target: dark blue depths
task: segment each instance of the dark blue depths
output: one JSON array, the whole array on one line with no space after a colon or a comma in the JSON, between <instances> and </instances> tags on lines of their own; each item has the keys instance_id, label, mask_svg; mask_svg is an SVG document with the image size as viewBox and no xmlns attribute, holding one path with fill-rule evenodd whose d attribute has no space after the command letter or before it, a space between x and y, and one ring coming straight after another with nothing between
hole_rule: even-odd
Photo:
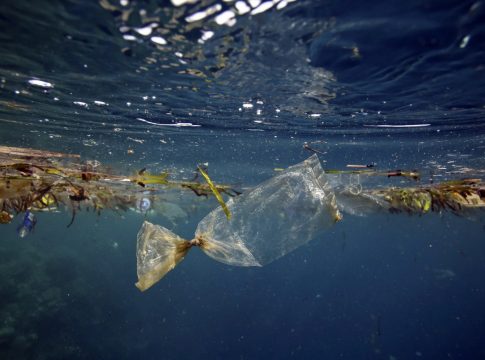
<instances>
[{"instance_id":1,"label":"dark blue depths","mask_svg":"<svg viewBox=\"0 0 485 360\"><path fill-rule=\"evenodd\" d=\"M383 358L443 358L467 359L483 357L484 311L481 305L485 298L481 277L484 265L483 222L470 222L453 216L422 218L381 214L370 218L348 218L328 234L265 268L233 268L213 261L195 250L163 281L145 293L140 293L133 285L135 278L134 240L140 218L126 219L122 222L116 216L81 216L70 230L62 226L69 218L60 215L55 218L41 217L43 226L29 242L19 241L12 232L7 233L1 253L3 267L9 271L2 281L2 309L8 309L20 334L10 336L11 343L2 343L2 351L10 357L37 358L181 358Z\"/></svg>"}]
</instances>

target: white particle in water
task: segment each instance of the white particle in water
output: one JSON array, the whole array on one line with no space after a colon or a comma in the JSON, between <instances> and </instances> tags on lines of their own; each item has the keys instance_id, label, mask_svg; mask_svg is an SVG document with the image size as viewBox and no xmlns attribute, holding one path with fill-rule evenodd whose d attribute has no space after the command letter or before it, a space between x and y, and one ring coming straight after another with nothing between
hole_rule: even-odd
<instances>
[{"instance_id":1,"label":"white particle in water","mask_svg":"<svg viewBox=\"0 0 485 360\"><path fill-rule=\"evenodd\" d=\"M102 101L95 100L94 103L95 105L102 106L107 106L108 104Z\"/></svg>"},{"instance_id":2,"label":"white particle in water","mask_svg":"<svg viewBox=\"0 0 485 360\"><path fill-rule=\"evenodd\" d=\"M153 28L152 24L149 25L142 28L135 28L134 30L139 34L143 36L148 36L152 34Z\"/></svg>"},{"instance_id":3,"label":"white particle in water","mask_svg":"<svg viewBox=\"0 0 485 360\"><path fill-rule=\"evenodd\" d=\"M462 40L459 47L463 49L464 48L468 45L470 38L471 38L470 35L466 35Z\"/></svg>"},{"instance_id":4,"label":"white particle in water","mask_svg":"<svg viewBox=\"0 0 485 360\"><path fill-rule=\"evenodd\" d=\"M422 124L391 124L366 124L362 125L365 127L384 128L412 128L427 127L432 125L429 123L424 123Z\"/></svg>"},{"instance_id":5,"label":"white particle in water","mask_svg":"<svg viewBox=\"0 0 485 360\"><path fill-rule=\"evenodd\" d=\"M208 16L206 12L204 11L199 11L201 12L197 12L191 15L186 17L185 20L186 21L190 23L191 22L199 21L202 20Z\"/></svg>"},{"instance_id":6,"label":"white particle in water","mask_svg":"<svg viewBox=\"0 0 485 360\"><path fill-rule=\"evenodd\" d=\"M124 36L123 34L123 39L129 41L135 41L138 39L135 36L127 34L125 34Z\"/></svg>"},{"instance_id":7,"label":"white particle in water","mask_svg":"<svg viewBox=\"0 0 485 360\"><path fill-rule=\"evenodd\" d=\"M153 36L152 38L151 36L151 41L156 44L159 45L166 45L167 43L167 42L163 37L159 36Z\"/></svg>"},{"instance_id":8,"label":"white particle in water","mask_svg":"<svg viewBox=\"0 0 485 360\"><path fill-rule=\"evenodd\" d=\"M236 10L237 10L239 15L243 15L250 11L252 9L243 1L237 1L235 5Z\"/></svg>"},{"instance_id":9,"label":"white particle in water","mask_svg":"<svg viewBox=\"0 0 485 360\"><path fill-rule=\"evenodd\" d=\"M233 18L229 20L225 25L229 27L231 27L235 25L237 21L236 18Z\"/></svg>"},{"instance_id":10,"label":"white particle in water","mask_svg":"<svg viewBox=\"0 0 485 360\"><path fill-rule=\"evenodd\" d=\"M174 123L168 124L152 122L142 118L136 118L136 120L153 125L159 126L178 127L201 127L201 125L189 123L189 122Z\"/></svg>"},{"instance_id":11,"label":"white particle in water","mask_svg":"<svg viewBox=\"0 0 485 360\"><path fill-rule=\"evenodd\" d=\"M202 39L202 41L206 41L213 37L214 36L214 32L212 31L202 31L201 41Z\"/></svg>"},{"instance_id":12,"label":"white particle in water","mask_svg":"<svg viewBox=\"0 0 485 360\"><path fill-rule=\"evenodd\" d=\"M250 103L243 103L243 108L250 109L248 108L253 108L254 105Z\"/></svg>"},{"instance_id":13,"label":"white particle in water","mask_svg":"<svg viewBox=\"0 0 485 360\"><path fill-rule=\"evenodd\" d=\"M49 88L53 88L54 86L53 84L48 82L36 79L27 80L29 81L27 82L31 85L47 89Z\"/></svg>"},{"instance_id":14,"label":"white particle in water","mask_svg":"<svg viewBox=\"0 0 485 360\"><path fill-rule=\"evenodd\" d=\"M222 5L218 4L214 4L216 5L211 6L204 10L195 13L186 17L185 20L190 23L190 22L194 22L202 20L209 16L214 14L218 12L222 9Z\"/></svg>"},{"instance_id":15,"label":"white particle in water","mask_svg":"<svg viewBox=\"0 0 485 360\"><path fill-rule=\"evenodd\" d=\"M78 101L74 101L73 104L83 107L88 108L88 104L84 102Z\"/></svg>"},{"instance_id":16,"label":"white particle in water","mask_svg":"<svg viewBox=\"0 0 485 360\"><path fill-rule=\"evenodd\" d=\"M277 8L277 10L280 10L286 7L288 3L287 1L280 1L282 2L278 3Z\"/></svg>"},{"instance_id":17,"label":"white particle in water","mask_svg":"<svg viewBox=\"0 0 485 360\"><path fill-rule=\"evenodd\" d=\"M194 4L198 2L200 0L171 0L172 4L177 7L180 6L187 4Z\"/></svg>"},{"instance_id":18,"label":"white particle in water","mask_svg":"<svg viewBox=\"0 0 485 360\"><path fill-rule=\"evenodd\" d=\"M96 146L99 144L93 139L86 139L82 141L83 145L89 147Z\"/></svg>"},{"instance_id":19,"label":"white particle in water","mask_svg":"<svg viewBox=\"0 0 485 360\"><path fill-rule=\"evenodd\" d=\"M261 4L261 5L251 11L251 15L256 15L264 12L268 10L274 5L273 1L268 1Z\"/></svg>"},{"instance_id":20,"label":"white particle in water","mask_svg":"<svg viewBox=\"0 0 485 360\"><path fill-rule=\"evenodd\" d=\"M219 25L227 24L229 27L232 22L231 20L233 20L235 16L235 13L231 10L227 10L217 15L214 20Z\"/></svg>"}]
</instances>

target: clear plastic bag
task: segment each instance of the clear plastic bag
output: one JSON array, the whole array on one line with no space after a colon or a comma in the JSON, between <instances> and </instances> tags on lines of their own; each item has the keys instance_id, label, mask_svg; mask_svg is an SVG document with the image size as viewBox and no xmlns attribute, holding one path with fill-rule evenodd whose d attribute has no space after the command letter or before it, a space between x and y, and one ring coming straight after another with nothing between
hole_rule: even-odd
<instances>
[{"instance_id":1,"label":"clear plastic bag","mask_svg":"<svg viewBox=\"0 0 485 360\"><path fill-rule=\"evenodd\" d=\"M227 206L232 215L232 220L228 220L222 208L218 208L209 213L198 225L194 240L186 241L164 228L145 222L138 235L137 256L138 281L137 286L140 290L145 290L159 280L181 260L192 246L198 246L208 255L216 260L230 265L243 266L262 266L281 257L303 245L331 226L341 218L336 206L335 197L328 184L323 170L316 155L312 155L308 160L293 166L242 195L228 201Z\"/></svg>"},{"instance_id":2,"label":"clear plastic bag","mask_svg":"<svg viewBox=\"0 0 485 360\"><path fill-rule=\"evenodd\" d=\"M336 206L334 194L327 185L324 172L316 155L312 155L309 159L286 170L239 197L229 200L227 205L232 214L233 220L227 221L221 208L217 208L206 216L198 225L196 232L196 238L210 239L211 246L207 248L202 248L207 254L216 260L230 265L247 266L260 266L265 265L281 257L308 242L322 231L333 225L339 216Z\"/></svg>"},{"instance_id":3,"label":"clear plastic bag","mask_svg":"<svg viewBox=\"0 0 485 360\"><path fill-rule=\"evenodd\" d=\"M145 221L138 233L137 238L137 271L138 281L135 285L142 291L150 287L157 282L180 262L191 247L190 242L183 239L167 229L163 227Z\"/></svg>"}]
</instances>

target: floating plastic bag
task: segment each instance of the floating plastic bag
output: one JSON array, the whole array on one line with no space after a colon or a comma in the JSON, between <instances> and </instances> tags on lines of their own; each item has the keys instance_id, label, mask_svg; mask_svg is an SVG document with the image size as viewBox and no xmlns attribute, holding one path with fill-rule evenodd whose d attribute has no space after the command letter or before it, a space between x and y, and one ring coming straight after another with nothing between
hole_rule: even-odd
<instances>
[{"instance_id":1,"label":"floating plastic bag","mask_svg":"<svg viewBox=\"0 0 485 360\"><path fill-rule=\"evenodd\" d=\"M138 281L136 285L140 290L144 290L150 287L161 279L166 273L174 268L184 257L192 245L191 242L185 240L163 227L145 221L140 230L137 237L137 269Z\"/></svg>"},{"instance_id":2,"label":"floating plastic bag","mask_svg":"<svg viewBox=\"0 0 485 360\"><path fill-rule=\"evenodd\" d=\"M198 246L208 255L216 260L230 265L243 266L261 266L279 258L308 242L341 218L336 206L335 197L328 184L324 172L316 155L312 155L309 159L291 167L239 197L230 199L226 205L232 215L231 220L227 219L224 209L218 208L212 211L198 224L194 239L190 241L184 240L165 228L145 222L139 232L137 239L137 272L139 281L135 285L142 291L147 290L180 262L192 246Z\"/></svg>"}]
</instances>

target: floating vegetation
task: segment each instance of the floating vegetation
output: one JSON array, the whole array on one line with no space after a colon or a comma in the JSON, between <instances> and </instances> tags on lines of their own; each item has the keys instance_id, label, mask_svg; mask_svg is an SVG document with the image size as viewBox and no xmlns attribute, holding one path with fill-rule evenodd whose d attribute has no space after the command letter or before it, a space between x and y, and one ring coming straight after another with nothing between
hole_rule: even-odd
<instances>
[{"instance_id":1,"label":"floating vegetation","mask_svg":"<svg viewBox=\"0 0 485 360\"><path fill-rule=\"evenodd\" d=\"M394 212L404 212L412 214L422 214L432 212L450 211L457 213L463 210L473 208L483 208L485 205L485 185L478 179L467 179L460 181L447 182L431 186L426 186L414 188L400 189L393 188L379 191L371 191L370 195L382 197L389 205L389 211Z\"/></svg>"},{"instance_id":2,"label":"floating vegetation","mask_svg":"<svg viewBox=\"0 0 485 360\"><path fill-rule=\"evenodd\" d=\"M440 184L434 184L411 187L406 187L400 188L394 187L378 189L366 189L357 193L348 188L341 191L336 194L340 204L344 206L347 212L358 215L364 215L379 210L385 210L394 213L406 213L412 215L420 215L428 213L432 213L451 212L458 215L462 214L466 214L473 210L485 209L485 184L479 179L465 179L460 180L444 182Z\"/></svg>"},{"instance_id":3,"label":"floating vegetation","mask_svg":"<svg viewBox=\"0 0 485 360\"><path fill-rule=\"evenodd\" d=\"M132 175L126 176L113 173L96 161L81 162L79 155L66 154L30 149L0 146L0 223L9 223L15 214L40 211L51 211L64 207L72 212L72 218L68 226L74 222L76 214L80 209L92 210L98 213L102 210L125 211L129 209L136 209L147 212L153 203L160 200L160 194L171 189L189 190L198 196L208 197L215 194L221 205L225 205L221 195L235 196L240 193L228 185L214 184L206 173L204 177L208 182L201 182L197 177L192 181L183 181L172 178L168 172L152 174L143 169Z\"/></svg>"},{"instance_id":4,"label":"floating vegetation","mask_svg":"<svg viewBox=\"0 0 485 360\"><path fill-rule=\"evenodd\" d=\"M162 201L161 194L176 189L205 197L214 196L220 205L199 222L193 240L185 240L165 228L145 221L137 237L137 257L138 289L145 290L152 286L181 261L192 247L198 247L215 260L231 265L242 266L262 266L283 256L313 239L342 219L341 212L357 215L365 215L382 210L394 213L419 214L449 212L460 214L485 209L485 186L480 179L466 179L409 187L364 188L360 182L362 176L402 177L415 183L421 178L418 171L377 171L374 165L350 165L354 170L323 170L316 153L301 163L280 171L272 178L242 194L228 185L214 183L204 168L199 166L192 182L174 179L168 171L153 175L144 168L129 176L116 174L104 167L97 161L81 162L78 155L74 155L27 149L0 147L0 224L10 223L15 214L24 213L23 220L17 230L21 237L27 236L36 226L35 212L64 208L71 211L72 217L68 227L73 223L78 211L91 209L97 213L106 210L120 211L133 210L145 214ZM227 204L223 197L224 193L230 198ZM347 176L350 183L344 183Z\"/></svg>"}]
</instances>

